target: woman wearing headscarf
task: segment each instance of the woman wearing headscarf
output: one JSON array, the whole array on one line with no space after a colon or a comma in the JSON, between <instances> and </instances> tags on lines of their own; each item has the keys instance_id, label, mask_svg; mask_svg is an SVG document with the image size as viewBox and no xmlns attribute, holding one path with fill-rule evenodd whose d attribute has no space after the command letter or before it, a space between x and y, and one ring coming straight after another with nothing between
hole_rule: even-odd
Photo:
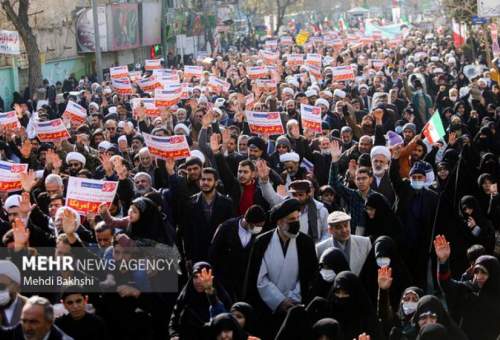
<instances>
[{"instance_id":1,"label":"woman wearing headscarf","mask_svg":"<svg viewBox=\"0 0 500 340\"><path fill-rule=\"evenodd\" d=\"M329 318L323 318L315 323L312 328L312 340L340 340L344 339L340 325L336 320Z\"/></svg>"},{"instance_id":2,"label":"woman wearing headscarf","mask_svg":"<svg viewBox=\"0 0 500 340\"><path fill-rule=\"evenodd\" d=\"M462 239L464 243L465 249L467 249L474 244L480 244L485 247L486 253L490 254L493 252L495 241L493 225L489 219L483 215L482 211L476 198L472 196L468 195L462 198L460 202L460 209L459 214L462 220L461 226L463 235Z\"/></svg>"},{"instance_id":3,"label":"woman wearing headscarf","mask_svg":"<svg viewBox=\"0 0 500 340\"><path fill-rule=\"evenodd\" d=\"M312 324L305 309L303 305L296 305L289 309L285 318L274 340L310 340L310 333Z\"/></svg>"},{"instance_id":4,"label":"woman wearing headscarf","mask_svg":"<svg viewBox=\"0 0 500 340\"><path fill-rule=\"evenodd\" d=\"M332 287L335 278L337 274L343 271L349 271L350 268L345 256L341 250L333 247L331 247L323 252L319 262L320 270L313 283L311 296L317 296L325 298L327 297Z\"/></svg>"},{"instance_id":5,"label":"woman wearing headscarf","mask_svg":"<svg viewBox=\"0 0 500 340\"><path fill-rule=\"evenodd\" d=\"M389 203L384 196L376 192L371 192L368 196L365 205L365 236L369 236L372 242L380 236L385 235L391 237L399 247L399 242L402 226L399 219L391 208Z\"/></svg>"},{"instance_id":6,"label":"woman wearing headscarf","mask_svg":"<svg viewBox=\"0 0 500 340\"><path fill-rule=\"evenodd\" d=\"M449 338L448 332L444 326L438 323L434 323L436 324L429 324L423 327L420 331L418 335L417 340L447 340L447 339L451 340L453 339Z\"/></svg>"},{"instance_id":7,"label":"woman wearing headscarf","mask_svg":"<svg viewBox=\"0 0 500 340\"><path fill-rule=\"evenodd\" d=\"M440 323L445 327L449 335L450 339L459 340L467 340L467 337L461 329L459 328L446 311L443 305L439 299L432 295L426 295L420 299L417 305L416 310L413 316L412 321L418 334L425 325Z\"/></svg>"},{"instance_id":8,"label":"woman wearing headscarf","mask_svg":"<svg viewBox=\"0 0 500 340\"><path fill-rule=\"evenodd\" d=\"M452 312L460 318L459 322L462 328L470 340L495 340L500 333L500 293L500 264L497 258L489 255L483 255L476 259L473 270L473 276L472 280L461 282L451 279L451 274L448 263L451 251L450 245L442 235L438 235L434 243L436 255L439 261L438 273L439 283L445 294L447 305Z\"/></svg>"},{"instance_id":9,"label":"woman wearing headscarf","mask_svg":"<svg viewBox=\"0 0 500 340\"><path fill-rule=\"evenodd\" d=\"M379 301L377 314L385 333L389 335L389 340L408 340L415 339L417 334L414 326L412 323L412 319L416 309L419 300L424 294L423 290L417 287L407 287L402 294L397 311L393 312L393 310L389 303L389 294L381 294Z\"/></svg>"},{"instance_id":10,"label":"woman wearing headscarf","mask_svg":"<svg viewBox=\"0 0 500 340\"><path fill-rule=\"evenodd\" d=\"M206 331L202 328L210 319L210 314L215 315L222 311L227 310L231 307L231 302L228 294L214 278L213 285L206 285L207 281L206 275L211 276L211 265L205 262L199 262L193 265L192 275L180 293L178 297L170 319L169 332L171 339L195 340L206 339Z\"/></svg>"},{"instance_id":11,"label":"woman wearing headscarf","mask_svg":"<svg viewBox=\"0 0 500 340\"><path fill-rule=\"evenodd\" d=\"M391 287L389 291L389 297L391 306L393 310L397 310L400 302L401 295L405 288L411 284L412 280L408 269L400 255L394 241L388 236L380 236L374 242L363 269L360 274L360 278L364 285L374 305L376 305L380 294L377 282L378 278L378 269L384 267L391 267L393 278Z\"/></svg>"},{"instance_id":12,"label":"woman wearing headscarf","mask_svg":"<svg viewBox=\"0 0 500 340\"><path fill-rule=\"evenodd\" d=\"M475 196L478 200L480 208L482 211L483 215L487 217L493 224L496 231L500 230L500 195L498 195L498 184L489 173L483 173L478 178L478 192Z\"/></svg>"},{"instance_id":13,"label":"woman wearing headscarf","mask_svg":"<svg viewBox=\"0 0 500 340\"><path fill-rule=\"evenodd\" d=\"M210 340L247 340L248 337L238 323L238 322L231 313L223 313L218 315L213 319L211 321L208 327L210 334L208 338Z\"/></svg>"},{"instance_id":14,"label":"woman wearing headscarf","mask_svg":"<svg viewBox=\"0 0 500 340\"><path fill-rule=\"evenodd\" d=\"M254 310L252 306L245 302L237 302L232 306L230 311L235 318L238 322L240 326L246 333L250 335L254 335L258 334L257 332L256 315Z\"/></svg>"},{"instance_id":15,"label":"woman wearing headscarf","mask_svg":"<svg viewBox=\"0 0 500 340\"><path fill-rule=\"evenodd\" d=\"M359 278L353 273L349 271L345 271L338 274L335 279L334 284L328 298L330 302L332 311L332 317L339 322L344 335L344 340L351 340L361 334L366 333L378 340L379 332L376 317L375 310Z\"/></svg>"}]
</instances>

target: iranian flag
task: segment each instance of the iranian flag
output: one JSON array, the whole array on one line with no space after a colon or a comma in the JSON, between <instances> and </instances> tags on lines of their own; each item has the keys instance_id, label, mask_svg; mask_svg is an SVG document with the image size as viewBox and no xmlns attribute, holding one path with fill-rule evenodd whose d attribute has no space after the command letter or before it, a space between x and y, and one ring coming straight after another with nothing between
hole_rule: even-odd
<instances>
[{"instance_id":1,"label":"iranian flag","mask_svg":"<svg viewBox=\"0 0 500 340\"><path fill-rule=\"evenodd\" d=\"M423 134L426 138L429 143L432 144L436 143L436 142L444 137L446 133L442 123L441 118L439 114L440 113L436 111L432 116L431 118L424 127L423 132Z\"/></svg>"},{"instance_id":2,"label":"iranian flag","mask_svg":"<svg viewBox=\"0 0 500 340\"><path fill-rule=\"evenodd\" d=\"M460 23L456 22L454 18L452 21L453 40L456 48L460 48L465 42L467 35L467 30L465 26Z\"/></svg>"}]
</instances>

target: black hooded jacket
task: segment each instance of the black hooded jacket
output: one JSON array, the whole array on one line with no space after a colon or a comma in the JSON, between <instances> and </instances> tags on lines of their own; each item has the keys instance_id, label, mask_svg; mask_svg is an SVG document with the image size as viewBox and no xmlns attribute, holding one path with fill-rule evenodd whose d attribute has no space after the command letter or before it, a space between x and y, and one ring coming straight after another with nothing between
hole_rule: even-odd
<instances>
[{"instance_id":1,"label":"black hooded jacket","mask_svg":"<svg viewBox=\"0 0 500 340\"><path fill-rule=\"evenodd\" d=\"M444 308L444 307L440 300L436 297L432 295L426 295L421 298L418 303L417 308L412 321L415 326L417 331L420 332L420 328L418 322L420 315L429 312L437 315L437 323L441 324L447 329L449 336L447 340L467 340L467 337L464 333L451 318Z\"/></svg>"},{"instance_id":2,"label":"black hooded jacket","mask_svg":"<svg viewBox=\"0 0 500 340\"><path fill-rule=\"evenodd\" d=\"M500 333L500 299L500 263L495 257L488 255L482 255L476 261L474 266L481 266L488 271L489 276L483 287L479 288L471 281L461 282L450 279L449 273L443 265L440 266L440 284L446 295L447 303L450 309L457 315L459 315L462 328L470 340L495 340Z\"/></svg>"},{"instance_id":3,"label":"black hooded jacket","mask_svg":"<svg viewBox=\"0 0 500 340\"><path fill-rule=\"evenodd\" d=\"M359 278L353 273L349 271L344 271L336 276L332 289L329 296L330 305L332 306L332 317L340 323L344 336L344 340L351 340L364 332L368 334L375 339L379 339L379 331L377 323L375 310ZM344 298L338 298L334 293L340 289L348 293L350 297Z\"/></svg>"}]
</instances>

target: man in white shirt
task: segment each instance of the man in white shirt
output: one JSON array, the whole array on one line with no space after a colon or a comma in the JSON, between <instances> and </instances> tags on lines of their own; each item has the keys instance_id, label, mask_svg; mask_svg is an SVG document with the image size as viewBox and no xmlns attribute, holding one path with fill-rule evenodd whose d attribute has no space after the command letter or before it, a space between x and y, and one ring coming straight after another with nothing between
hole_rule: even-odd
<instances>
[{"instance_id":1,"label":"man in white shirt","mask_svg":"<svg viewBox=\"0 0 500 340\"><path fill-rule=\"evenodd\" d=\"M316 245L316 250L318 258L320 258L324 251L331 247L339 248L344 254L352 272L359 276L368 255L371 249L371 243L370 238L356 235L351 235L350 223L351 217L343 211L333 211L328 217L328 230L332 237L323 241Z\"/></svg>"}]
</instances>

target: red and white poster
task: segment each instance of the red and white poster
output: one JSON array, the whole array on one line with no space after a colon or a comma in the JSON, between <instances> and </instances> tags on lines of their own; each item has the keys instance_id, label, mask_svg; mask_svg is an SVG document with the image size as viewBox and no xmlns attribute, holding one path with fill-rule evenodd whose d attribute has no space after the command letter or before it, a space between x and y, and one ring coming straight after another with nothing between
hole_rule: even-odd
<instances>
[{"instance_id":1,"label":"red and white poster","mask_svg":"<svg viewBox=\"0 0 500 340\"><path fill-rule=\"evenodd\" d=\"M15 111L8 111L10 112L0 113L0 125L6 130L13 130L17 129L21 127L21 125Z\"/></svg>"},{"instance_id":2,"label":"red and white poster","mask_svg":"<svg viewBox=\"0 0 500 340\"><path fill-rule=\"evenodd\" d=\"M301 119L303 128L307 128L315 132L320 133L322 132L322 127L321 108L317 106L313 106L304 104L301 104Z\"/></svg>"},{"instance_id":3,"label":"red and white poster","mask_svg":"<svg viewBox=\"0 0 500 340\"><path fill-rule=\"evenodd\" d=\"M21 182L20 183L21 177L20 178L21 173L26 173L28 170L28 164L10 163L11 162L0 161L0 192L9 192L18 191L22 189Z\"/></svg>"},{"instance_id":4,"label":"red and white poster","mask_svg":"<svg viewBox=\"0 0 500 340\"><path fill-rule=\"evenodd\" d=\"M284 46L290 46L294 44L293 40L291 36L284 36L280 37L280 44Z\"/></svg>"},{"instance_id":5,"label":"red and white poster","mask_svg":"<svg viewBox=\"0 0 500 340\"><path fill-rule=\"evenodd\" d=\"M267 77L269 73L267 68L264 66L251 66L246 69L247 74L250 79L260 79L265 78Z\"/></svg>"},{"instance_id":6,"label":"red and white poster","mask_svg":"<svg viewBox=\"0 0 500 340\"><path fill-rule=\"evenodd\" d=\"M38 139L42 142L56 142L69 139L70 135L61 119L55 119L50 121L38 122L35 123L35 129Z\"/></svg>"},{"instance_id":7,"label":"red and white poster","mask_svg":"<svg viewBox=\"0 0 500 340\"><path fill-rule=\"evenodd\" d=\"M259 90L263 92L276 92L277 90L277 83L275 80L269 79L257 79L255 82L255 87Z\"/></svg>"},{"instance_id":8,"label":"red and white poster","mask_svg":"<svg viewBox=\"0 0 500 340\"><path fill-rule=\"evenodd\" d=\"M304 55L302 54L289 54L287 57L287 64L290 66L303 65L304 63Z\"/></svg>"},{"instance_id":9,"label":"red and white poster","mask_svg":"<svg viewBox=\"0 0 500 340\"><path fill-rule=\"evenodd\" d=\"M174 89L167 90L161 89L157 89L156 88L154 97L155 101L155 106L160 107L170 107L175 105L179 102L181 95L181 91Z\"/></svg>"},{"instance_id":10,"label":"red and white poster","mask_svg":"<svg viewBox=\"0 0 500 340\"><path fill-rule=\"evenodd\" d=\"M150 60L145 60L145 70L147 71L151 71L156 69L160 69L161 67L161 60L159 59L154 59Z\"/></svg>"},{"instance_id":11,"label":"red and white poster","mask_svg":"<svg viewBox=\"0 0 500 340\"><path fill-rule=\"evenodd\" d=\"M132 71L131 73L130 71L128 76L132 82L135 82L141 79L142 77L142 72L140 71Z\"/></svg>"},{"instance_id":12,"label":"red and white poster","mask_svg":"<svg viewBox=\"0 0 500 340\"><path fill-rule=\"evenodd\" d=\"M280 54L279 51L274 51L260 50L259 53L260 57L264 59L264 63L268 64L272 64L276 63L279 59L280 58Z\"/></svg>"},{"instance_id":13,"label":"red and white poster","mask_svg":"<svg viewBox=\"0 0 500 340\"><path fill-rule=\"evenodd\" d=\"M85 215L90 212L97 213L99 206L104 203L110 206L115 196L118 186L118 182L98 180L76 177L69 177L68 182L66 198L66 205L74 209L80 214Z\"/></svg>"},{"instance_id":14,"label":"red and white poster","mask_svg":"<svg viewBox=\"0 0 500 340\"><path fill-rule=\"evenodd\" d=\"M136 81L137 85L145 92L152 92L156 89L158 88L162 88L162 84L154 77L150 77L146 78L140 79Z\"/></svg>"},{"instance_id":15,"label":"red and white poster","mask_svg":"<svg viewBox=\"0 0 500 340\"><path fill-rule=\"evenodd\" d=\"M271 50L276 50L278 47L278 41L276 40L266 40L264 46L265 48Z\"/></svg>"},{"instance_id":16,"label":"red and white poster","mask_svg":"<svg viewBox=\"0 0 500 340\"><path fill-rule=\"evenodd\" d=\"M193 86L192 88L191 83L181 83L181 99L184 100L190 99L190 95L192 92L193 90Z\"/></svg>"},{"instance_id":17,"label":"red and white poster","mask_svg":"<svg viewBox=\"0 0 500 340\"><path fill-rule=\"evenodd\" d=\"M111 79L117 79L124 78L128 77L129 73L128 68L125 64L124 66L111 67L109 70L110 70L110 75Z\"/></svg>"},{"instance_id":18,"label":"red and white poster","mask_svg":"<svg viewBox=\"0 0 500 340\"><path fill-rule=\"evenodd\" d=\"M80 123L80 124L86 121L87 117L87 111L85 108L78 104L72 101L68 101L68 103L65 110L63 114L63 116L67 117L70 121Z\"/></svg>"},{"instance_id":19,"label":"red and white poster","mask_svg":"<svg viewBox=\"0 0 500 340\"><path fill-rule=\"evenodd\" d=\"M369 59L369 61L374 69L375 69L379 70L383 68L385 64L385 61L382 59Z\"/></svg>"},{"instance_id":20,"label":"red and white poster","mask_svg":"<svg viewBox=\"0 0 500 340\"><path fill-rule=\"evenodd\" d=\"M310 53L308 54L307 54L305 63L309 65L314 65L321 66L321 60L322 62L321 56L320 54L316 54Z\"/></svg>"},{"instance_id":21,"label":"red and white poster","mask_svg":"<svg viewBox=\"0 0 500 340\"><path fill-rule=\"evenodd\" d=\"M228 92L231 85L231 84L225 81L214 76L211 76L207 85L211 91L220 93L221 92Z\"/></svg>"},{"instance_id":22,"label":"red and white poster","mask_svg":"<svg viewBox=\"0 0 500 340\"><path fill-rule=\"evenodd\" d=\"M133 91L130 79L128 77L126 78L114 78L111 80L112 84L112 86L115 92L120 95L132 95Z\"/></svg>"},{"instance_id":23,"label":"red and white poster","mask_svg":"<svg viewBox=\"0 0 500 340\"><path fill-rule=\"evenodd\" d=\"M172 158L175 159L181 159L186 158L190 156L190 151L186 136L182 135L168 136L156 136L144 133L143 134L145 143L149 150L151 154L159 158L164 159Z\"/></svg>"},{"instance_id":24,"label":"red and white poster","mask_svg":"<svg viewBox=\"0 0 500 340\"><path fill-rule=\"evenodd\" d=\"M141 105L141 101L143 103L145 112L145 115L151 117L156 117L160 116L160 110L155 104L155 99L153 98L133 98L131 101L132 107L132 111L134 116L137 116L137 107L138 109Z\"/></svg>"},{"instance_id":25,"label":"red and white poster","mask_svg":"<svg viewBox=\"0 0 500 340\"><path fill-rule=\"evenodd\" d=\"M318 80L322 79L322 76L321 67L315 64L311 64L307 65L308 72Z\"/></svg>"},{"instance_id":26,"label":"red and white poster","mask_svg":"<svg viewBox=\"0 0 500 340\"><path fill-rule=\"evenodd\" d=\"M193 66L185 65L184 68L184 79L199 78L201 78L203 73L203 67L201 66Z\"/></svg>"},{"instance_id":27,"label":"red and white poster","mask_svg":"<svg viewBox=\"0 0 500 340\"><path fill-rule=\"evenodd\" d=\"M245 112L251 133L269 135L279 135L284 134L284 129L282 124L281 117L279 112L263 112L247 111Z\"/></svg>"},{"instance_id":28,"label":"red and white poster","mask_svg":"<svg viewBox=\"0 0 500 340\"><path fill-rule=\"evenodd\" d=\"M351 65L347 66L342 66L332 67L332 79L335 81L339 81L354 80L355 78L354 71Z\"/></svg>"}]
</instances>

